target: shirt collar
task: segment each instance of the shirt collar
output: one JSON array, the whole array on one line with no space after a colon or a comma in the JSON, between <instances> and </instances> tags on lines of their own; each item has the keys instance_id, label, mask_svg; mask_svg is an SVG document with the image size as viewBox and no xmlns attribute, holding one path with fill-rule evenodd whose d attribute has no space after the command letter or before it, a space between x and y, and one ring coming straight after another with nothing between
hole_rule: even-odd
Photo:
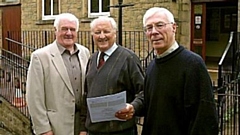
<instances>
[{"instance_id":1,"label":"shirt collar","mask_svg":"<svg viewBox=\"0 0 240 135\"><path fill-rule=\"evenodd\" d=\"M171 47L161 54L156 56L156 58L162 58L166 56L171 53L179 47L178 43L175 41L173 45Z\"/></svg>"},{"instance_id":2,"label":"shirt collar","mask_svg":"<svg viewBox=\"0 0 240 135\"><path fill-rule=\"evenodd\" d=\"M60 52L61 56L65 51L69 51L68 50L58 43L56 43ZM75 44L74 45L74 50L73 54L79 51L79 50Z\"/></svg>"},{"instance_id":3,"label":"shirt collar","mask_svg":"<svg viewBox=\"0 0 240 135\"><path fill-rule=\"evenodd\" d=\"M117 49L118 45L115 43L114 42L113 46L106 51L104 53L108 56L109 56ZM99 54L100 56L100 53Z\"/></svg>"}]
</instances>

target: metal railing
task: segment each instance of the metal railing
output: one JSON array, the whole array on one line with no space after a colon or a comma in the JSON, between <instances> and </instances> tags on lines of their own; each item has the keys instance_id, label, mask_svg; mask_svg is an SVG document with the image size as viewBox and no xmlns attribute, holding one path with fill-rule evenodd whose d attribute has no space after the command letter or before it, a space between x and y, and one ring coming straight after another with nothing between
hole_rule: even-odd
<instances>
[{"instance_id":1,"label":"metal railing","mask_svg":"<svg viewBox=\"0 0 240 135\"><path fill-rule=\"evenodd\" d=\"M215 92L217 96L217 102L219 121L219 130L220 135L239 135L240 133L239 128L240 120L239 113L238 111L240 102L239 99L239 92L240 88L239 81L239 71L240 66L239 51L239 36L240 34L236 32L231 32L230 34L228 43L226 47L218 64L218 87L216 91Z\"/></svg>"},{"instance_id":2,"label":"metal railing","mask_svg":"<svg viewBox=\"0 0 240 135\"><path fill-rule=\"evenodd\" d=\"M240 81L238 77L237 79L236 79L224 84L224 85L216 90L216 92L218 96L218 101L217 106L219 122L219 135L239 135L240 133L239 126L240 122L239 109L239 101L240 97L239 93L240 87L239 83Z\"/></svg>"},{"instance_id":3,"label":"metal railing","mask_svg":"<svg viewBox=\"0 0 240 135\"><path fill-rule=\"evenodd\" d=\"M18 54L8 50L4 49L2 49L2 54L0 57L1 61L0 74L0 90L1 88L0 95L5 99L14 106L22 113L27 117L29 118L28 110L26 106L25 96L26 88L26 78L28 65L29 61ZM9 43L9 44L10 49L12 45L19 45L20 43L10 39L6 38L6 39ZM24 47L24 45L21 46Z\"/></svg>"},{"instance_id":4,"label":"metal railing","mask_svg":"<svg viewBox=\"0 0 240 135\"><path fill-rule=\"evenodd\" d=\"M54 31L22 31L21 33L13 31L9 31L8 34L9 37L5 38L8 48L6 49L1 48L0 63L1 61L0 74L0 84L1 82L0 88L1 90L0 95L8 101L27 117L30 118L27 108L25 98L27 73L28 67L30 60L31 53L35 50L53 42L55 40L53 34L54 36ZM132 50L138 55L141 61L144 70L153 57L153 52L149 45L147 41L145 41L144 34L142 31L123 31L123 41L124 45L123 46ZM89 48L92 53L97 50L92 41L92 37L88 31L82 31L78 33L78 42ZM14 37L18 37L18 35L21 35L21 43L14 39Z\"/></svg>"},{"instance_id":5,"label":"metal railing","mask_svg":"<svg viewBox=\"0 0 240 135\"><path fill-rule=\"evenodd\" d=\"M0 56L1 67L0 68L0 89L1 87L0 95L2 96L16 107L22 113L29 118L29 116L25 101L25 94L26 76L30 58L31 52L50 43L55 39L49 35L54 35L54 33L50 31L25 31L21 32L22 42L18 42L11 38L11 34L15 33L9 33L9 37L4 40L8 40L8 49L2 49L2 52ZM239 83L238 74L240 65L239 64L239 43L236 41L239 41L238 33L231 32L230 36L226 51L224 51L223 55L219 63L219 70L218 87L215 91L217 108L219 117L219 129L221 135L239 135L239 117L238 113L239 103ZM149 63L154 57L153 53L153 49L149 45L149 43L145 40L143 32L139 31L127 31L123 33L123 46L128 48L134 51L139 57L142 65L145 70ZM90 32L79 32L78 34L79 36L78 41L82 44L89 48L91 52L97 51L95 46L94 46Z\"/></svg>"},{"instance_id":6,"label":"metal railing","mask_svg":"<svg viewBox=\"0 0 240 135\"><path fill-rule=\"evenodd\" d=\"M239 40L239 36L240 34L236 32L231 32L230 34L228 43L224 51L218 64L218 86L220 87L227 83L231 80L233 80L237 78L238 77L240 62L239 56L240 56L239 50L240 52L240 47L238 42Z\"/></svg>"}]
</instances>

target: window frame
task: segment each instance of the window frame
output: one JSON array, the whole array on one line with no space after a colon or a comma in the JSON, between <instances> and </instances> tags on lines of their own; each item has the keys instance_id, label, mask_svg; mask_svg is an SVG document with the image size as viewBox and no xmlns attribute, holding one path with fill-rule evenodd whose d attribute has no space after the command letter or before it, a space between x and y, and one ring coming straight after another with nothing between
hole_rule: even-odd
<instances>
[{"instance_id":1,"label":"window frame","mask_svg":"<svg viewBox=\"0 0 240 135\"><path fill-rule=\"evenodd\" d=\"M57 15L53 15L54 9L53 10L54 4L53 6L54 0L50 0L51 2L51 13L50 14L52 15L45 15L44 10L45 12L45 0L42 0L42 20L54 20L55 19ZM58 13L60 13L60 0L57 0L58 4Z\"/></svg>"},{"instance_id":2,"label":"window frame","mask_svg":"<svg viewBox=\"0 0 240 135\"><path fill-rule=\"evenodd\" d=\"M99 2L99 10L101 10L101 11L100 11L97 13L91 13L91 0L88 0L88 17L90 18L94 18L100 16L110 16L110 10L109 8L109 12L102 12L102 10L101 6L102 8L102 0L98 0ZM109 4L110 2L110 0L109 0Z\"/></svg>"}]
</instances>

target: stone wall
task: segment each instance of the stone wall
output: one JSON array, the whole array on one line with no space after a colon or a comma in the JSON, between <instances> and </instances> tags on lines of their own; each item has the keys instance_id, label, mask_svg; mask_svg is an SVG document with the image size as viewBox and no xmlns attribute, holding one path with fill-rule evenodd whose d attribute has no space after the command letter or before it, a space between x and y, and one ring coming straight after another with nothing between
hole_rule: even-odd
<instances>
[{"instance_id":1,"label":"stone wall","mask_svg":"<svg viewBox=\"0 0 240 135\"><path fill-rule=\"evenodd\" d=\"M124 7L122 10L122 24L123 22L122 29L124 31L138 31L142 30L142 19L143 15L148 8L155 6L160 6L165 7L172 11L178 24L178 30L176 35L176 39L182 44L189 48L190 48L190 7L191 5L189 0L177 0L175 3L170 0L141 0L137 2L133 0L125 0L122 4L134 4L134 6ZM53 21L45 21L41 20L41 0L32 0L27 2L22 1L21 5L22 13L22 30L53 30ZM89 24L93 18L88 18L87 9L87 1L70 0L72 1L66 0L62 0L60 5L61 12L69 12L75 14L79 18L80 22L80 30L89 30ZM118 19L119 9L117 8L110 8L111 15L118 23ZM119 1L115 0L111 1L110 5L117 5Z\"/></svg>"},{"instance_id":2,"label":"stone wall","mask_svg":"<svg viewBox=\"0 0 240 135\"><path fill-rule=\"evenodd\" d=\"M22 114L14 107L4 99L1 96L0 98L0 123L13 134L16 135L32 135L31 131L30 120L27 118Z\"/></svg>"}]
</instances>

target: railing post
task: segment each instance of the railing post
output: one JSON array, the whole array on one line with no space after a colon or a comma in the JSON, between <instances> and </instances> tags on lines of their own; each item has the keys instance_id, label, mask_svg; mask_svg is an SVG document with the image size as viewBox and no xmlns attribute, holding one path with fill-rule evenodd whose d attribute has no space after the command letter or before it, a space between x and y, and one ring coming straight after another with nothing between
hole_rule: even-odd
<instances>
[{"instance_id":1,"label":"railing post","mask_svg":"<svg viewBox=\"0 0 240 135\"><path fill-rule=\"evenodd\" d=\"M123 7L134 6L133 4L128 4L122 5L123 1L124 0L118 0L118 5L110 6L108 7L119 8L119 12L118 21L119 25L118 23L118 44L121 45L122 45L122 9Z\"/></svg>"},{"instance_id":2,"label":"railing post","mask_svg":"<svg viewBox=\"0 0 240 135\"><path fill-rule=\"evenodd\" d=\"M233 34L233 38L232 42L233 40L232 45L232 57L231 55L232 59L231 58L232 62L231 60L232 67L231 80L233 80L237 78L236 67L235 68L236 64L236 61L237 63L236 58L236 51L237 53L236 46L236 41L235 43L236 39L236 33L232 31L231 33Z\"/></svg>"},{"instance_id":3,"label":"railing post","mask_svg":"<svg viewBox=\"0 0 240 135\"><path fill-rule=\"evenodd\" d=\"M95 52L94 47L94 42L93 37L90 33L91 37L92 43L92 53L94 53Z\"/></svg>"}]
</instances>

